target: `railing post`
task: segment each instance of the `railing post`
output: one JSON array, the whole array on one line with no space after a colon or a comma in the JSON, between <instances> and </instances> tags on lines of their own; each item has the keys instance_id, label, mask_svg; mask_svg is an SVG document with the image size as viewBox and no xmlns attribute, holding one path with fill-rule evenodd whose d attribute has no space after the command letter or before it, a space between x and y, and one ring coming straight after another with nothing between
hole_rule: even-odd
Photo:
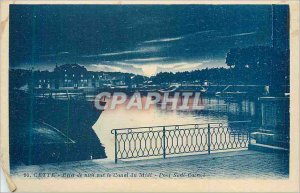
<instances>
[{"instance_id":1,"label":"railing post","mask_svg":"<svg viewBox=\"0 0 300 193\"><path fill-rule=\"evenodd\" d=\"M117 130L114 130L115 144L115 164L117 164L117 152L118 154L117 149Z\"/></svg>"},{"instance_id":2,"label":"railing post","mask_svg":"<svg viewBox=\"0 0 300 193\"><path fill-rule=\"evenodd\" d=\"M210 129L210 124L208 124L208 135L207 133L208 137L208 154L210 154L211 149L211 145L210 138L211 140L210 132L211 134Z\"/></svg>"},{"instance_id":3,"label":"railing post","mask_svg":"<svg viewBox=\"0 0 300 193\"><path fill-rule=\"evenodd\" d=\"M251 126L250 128L248 127L247 126L248 140L248 150L251 145Z\"/></svg>"},{"instance_id":4,"label":"railing post","mask_svg":"<svg viewBox=\"0 0 300 193\"><path fill-rule=\"evenodd\" d=\"M166 156L166 139L165 130L165 126L163 126L163 157L165 160Z\"/></svg>"}]
</instances>

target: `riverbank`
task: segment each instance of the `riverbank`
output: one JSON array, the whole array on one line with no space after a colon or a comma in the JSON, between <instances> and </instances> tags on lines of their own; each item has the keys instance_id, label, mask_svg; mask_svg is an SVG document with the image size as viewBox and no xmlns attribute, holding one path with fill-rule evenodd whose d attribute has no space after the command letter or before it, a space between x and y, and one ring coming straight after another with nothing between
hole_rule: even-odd
<instances>
[{"instance_id":1,"label":"riverbank","mask_svg":"<svg viewBox=\"0 0 300 193\"><path fill-rule=\"evenodd\" d=\"M11 165L22 163L29 165L34 164L41 164L68 161L73 161L95 159L106 158L105 149L96 134L92 128L93 124L98 120L102 112L94 108L94 103L85 99L73 98L67 95L65 98L57 99L50 97L38 97L30 93L19 90L10 90L9 126L10 148L10 161Z\"/></svg>"}]
</instances>

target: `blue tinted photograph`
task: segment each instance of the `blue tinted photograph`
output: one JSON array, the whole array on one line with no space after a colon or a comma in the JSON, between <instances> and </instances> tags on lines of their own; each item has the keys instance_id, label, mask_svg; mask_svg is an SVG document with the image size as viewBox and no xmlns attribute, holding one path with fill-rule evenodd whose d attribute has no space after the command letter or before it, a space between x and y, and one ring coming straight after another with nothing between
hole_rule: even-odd
<instances>
[{"instance_id":1,"label":"blue tinted photograph","mask_svg":"<svg viewBox=\"0 0 300 193\"><path fill-rule=\"evenodd\" d=\"M254 5L133 5L19 5L9 6L9 147L11 175L24 178L40 179L49 178L90 178L183 179L187 178L200 179L289 179L290 131L290 14L289 5Z\"/></svg>"}]
</instances>

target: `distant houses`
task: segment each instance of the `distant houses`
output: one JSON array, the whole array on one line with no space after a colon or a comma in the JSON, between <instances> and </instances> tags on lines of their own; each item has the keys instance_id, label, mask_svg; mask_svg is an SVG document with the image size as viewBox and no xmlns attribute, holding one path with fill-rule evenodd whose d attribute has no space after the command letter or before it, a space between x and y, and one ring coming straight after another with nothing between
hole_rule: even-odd
<instances>
[{"instance_id":1,"label":"distant houses","mask_svg":"<svg viewBox=\"0 0 300 193\"><path fill-rule=\"evenodd\" d=\"M184 75L180 76L180 79L170 78L178 74L168 73L170 75L166 77L166 73L161 73L157 75L150 78L145 77L140 75L136 75L128 73L116 72L100 72L88 71L84 66L77 64L65 64L60 66L56 65L53 71L41 71L37 70L35 71L25 70L27 75L26 82L30 85L32 84L34 88L39 89L91 89L95 88L104 89L108 88L109 89L116 88L125 89L130 88L134 89L138 88L156 86L167 87L173 84L189 85L192 84L203 85L207 86L213 84L213 83L203 77L195 76L195 78L190 80ZM11 70L11 76L12 84L18 80L18 76L20 70ZM188 72L191 73L196 73L194 72ZM32 74L33 76L29 75Z\"/></svg>"},{"instance_id":2,"label":"distant houses","mask_svg":"<svg viewBox=\"0 0 300 193\"><path fill-rule=\"evenodd\" d=\"M120 74L121 75L112 76L108 73L102 72L95 72L89 71L83 66L76 64L66 64L55 67L53 72L45 71L34 71L33 74L34 74L33 79L34 87L37 88L59 89L64 88L97 88L110 87L113 85L117 86L121 86L126 85L125 81L126 77Z\"/></svg>"}]
</instances>

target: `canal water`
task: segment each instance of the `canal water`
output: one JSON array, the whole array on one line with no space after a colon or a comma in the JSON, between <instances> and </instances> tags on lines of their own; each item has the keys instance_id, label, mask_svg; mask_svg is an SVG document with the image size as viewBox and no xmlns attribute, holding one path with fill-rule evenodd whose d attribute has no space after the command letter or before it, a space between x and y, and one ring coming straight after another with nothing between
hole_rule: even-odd
<instances>
[{"instance_id":1,"label":"canal water","mask_svg":"<svg viewBox=\"0 0 300 193\"><path fill-rule=\"evenodd\" d=\"M173 110L169 108L162 110L160 104L150 106L149 110L140 110L136 108L126 109L128 101L121 105L118 105L115 110L107 109L103 111L97 122L94 124L93 128L105 148L108 159L114 160L114 136L111 132L112 129L141 127L165 125L188 124L222 123L225 124L236 121L251 121L255 125L258 109L257 101L246 100L236 101L228 100L216 97L204 97L200 102L201 110Z\"/></svg>"}]
</instances>

